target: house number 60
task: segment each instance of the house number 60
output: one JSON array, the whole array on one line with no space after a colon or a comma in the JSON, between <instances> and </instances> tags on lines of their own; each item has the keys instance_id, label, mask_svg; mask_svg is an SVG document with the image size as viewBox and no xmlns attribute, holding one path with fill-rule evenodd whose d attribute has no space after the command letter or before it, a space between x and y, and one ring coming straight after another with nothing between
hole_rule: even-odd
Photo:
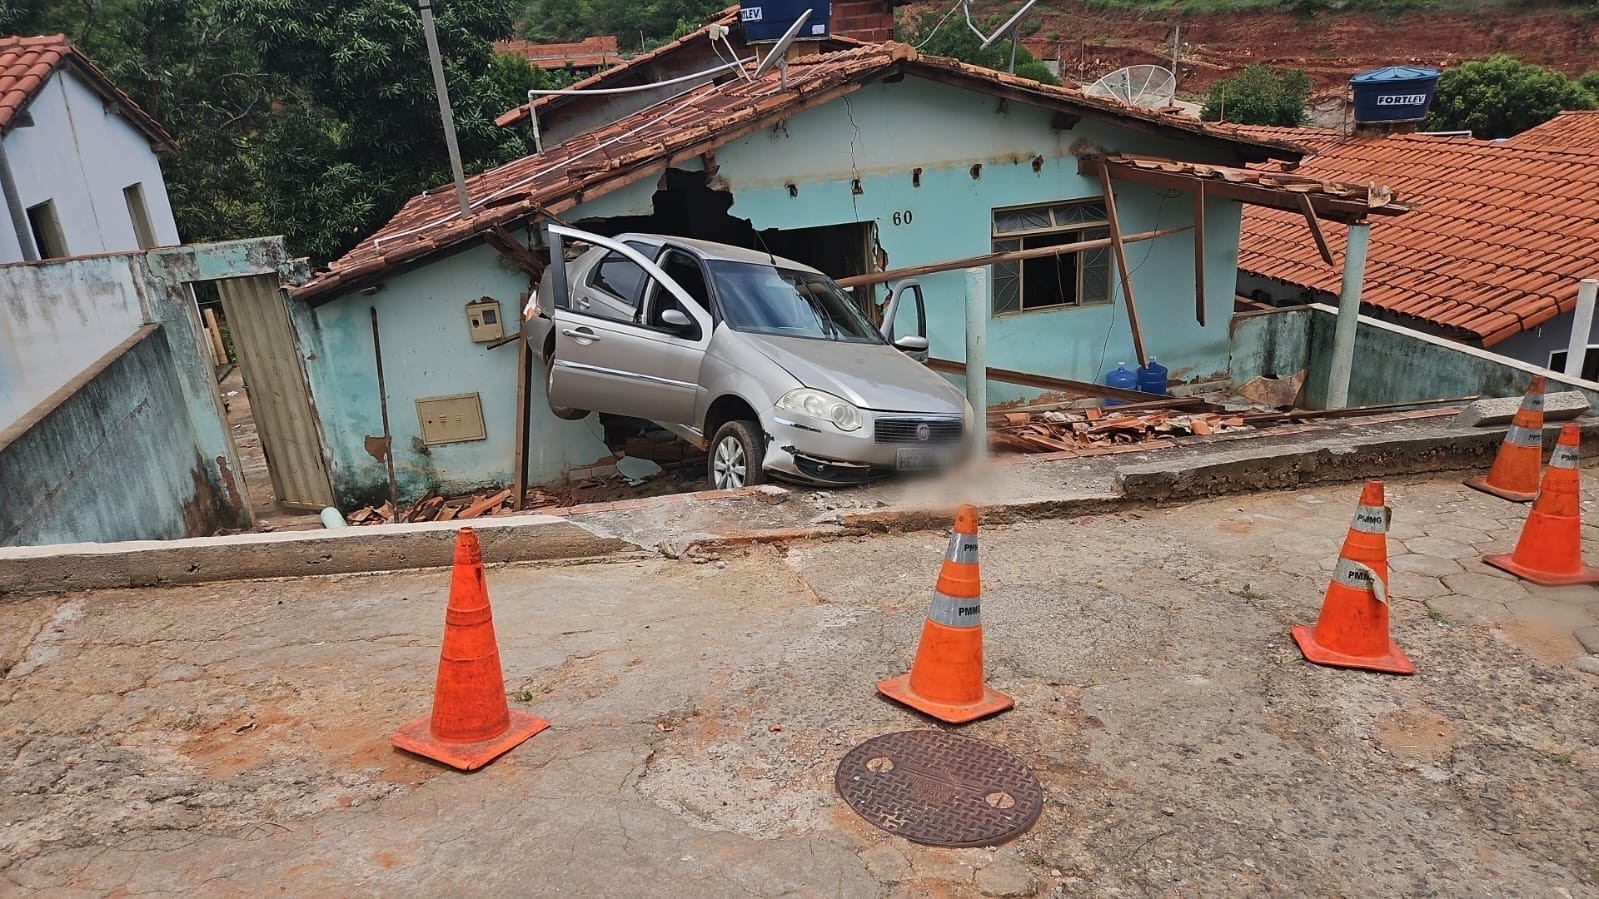
<instances>
[{"instance_id":1,"label":"house number 60","mask_svg":"<svg viewBox=\"0 0 1599 899\"><path fill-rule=\"evenodd\" d=\"M893 212L892 217L892 221L895 226L910 225L913 220L913 214L911 210L906 210Z\"/></svg>"}]
</instances>

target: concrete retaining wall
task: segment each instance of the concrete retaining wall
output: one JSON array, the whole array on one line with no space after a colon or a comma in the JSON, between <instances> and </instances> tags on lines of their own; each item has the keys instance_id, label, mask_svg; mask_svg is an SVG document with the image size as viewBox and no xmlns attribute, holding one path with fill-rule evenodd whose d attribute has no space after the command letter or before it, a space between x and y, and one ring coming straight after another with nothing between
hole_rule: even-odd
<instances>
[{"instance_id":1,"label":"concrete retaining wall","mask_svg":"<svg viewBox=\"0 0 1599 899\"><path fill-rule=\"evenodd\" d=\"M446 567L451 564L458 522L433 522L311 532L254 533L208 538L0 549L0 593L41 593L77 590L178 585L246 579ZM588 558L639 549L623 539L598 535L563 518L526 514L473 522L486 562L553 561Z\"/></svg>"},{"instance_id":2,"label":"concrete retaining wall","mask_svg":"<svg viewBox=\"0 0 1599 899\"><path fill-rule=\"evenodd\" d=\"M1549 390L1573 389L1583 392L1591 402L1599 402L1599 384L1570 378L1535 365L1361 315L1349 396L1350 405L1408 402L1472 395L1487 397L1519 396L1536 373L1549 379ZM1305 408L1324 408L1336 318L1336 308L1314 304L1272 311L1237 315L1232 322L1233 346L1229 371L1235 387L1257 376L1286 377L1301 369L1309 372L1300 403Z\"/></svg>"},{"instance_id":3,"label":"concrete retaining wall","mask_svg":"<svg viewBox=\"0 0 1599 899\"><path fill-rule=\"evenodd\" d=\"M144 326L0 433L0 531L0 545L9 546L91 540L168 539L213 533L228 520L206 473L164 332L159 326Z\"/></svg>"}]
</instances>

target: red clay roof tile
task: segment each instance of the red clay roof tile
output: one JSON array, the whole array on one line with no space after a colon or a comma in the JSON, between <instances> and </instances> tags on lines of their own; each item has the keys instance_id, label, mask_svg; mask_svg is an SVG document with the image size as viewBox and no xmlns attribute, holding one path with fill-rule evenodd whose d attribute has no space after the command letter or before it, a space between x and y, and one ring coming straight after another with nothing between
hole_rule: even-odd
<instances>
[{"instance_id":1,"label":"red clay roof tile","mask_svg":"<svg viewBox=\"0 0 1599 899\"><path fill-rule=\"evenodd\" d=\"M1295 174L1350 181L1379 181L1393 187L1413 208L1401 219L1373 221L1363 300L1379 308L1450 329L1489 345L1541 324L1572 307L1577 279L1599 270L1599 141L1587 144L1586 134L1599 135L1599 113L1568 113L1505 142L1411 134L1328 140L1323 130L1314 128L1300 144L1319 149L1295 170ZM1326 267L1304 235L1305 223L1294 214L1252 207L1245 210L1239 269L1330 293L1338 292L1341 263ZM1342 254L1343 234L1327 234L1337 256ZM1292 142L1297 138L1276 128L1272 136Z\"/></svg>"},{"instance_id":2,"label":"red clay roof tile","mask_svg":"<svg viewBox=\"0 0 1599 899\"><path fill-rule=\"evenodd\" d=\"M9 131L17 117L28 105L34 94L62 64L71 66L81 77L122 112L133 126L142 131L157 149L170 148L174 142L172 136L122 91L97 67L61 34L29 37L0 36L0 134Z\"/></svg>"}]
</instances>

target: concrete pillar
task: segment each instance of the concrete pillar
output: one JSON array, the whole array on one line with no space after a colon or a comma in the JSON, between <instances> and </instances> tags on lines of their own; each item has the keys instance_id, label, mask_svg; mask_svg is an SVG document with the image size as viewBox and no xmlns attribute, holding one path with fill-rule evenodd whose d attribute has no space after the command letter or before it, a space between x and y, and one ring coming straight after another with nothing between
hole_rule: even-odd
<instances>
[{"instance_id":1,"label":"concrete pillar","mask_svg":"<svg viewBox=\"0 0 1599 899\"><path fill-rule=\"evenodd\" d=\"M987 456L986 421L987 408L986 395L986 328L989 306L987 290L988 282L985 269L981 267L966 268L966 389L967 399L976 414L973 428L974 454L978 459Z\"/></svg>"},{"instance_id":2,"label":"concrete pillar","mask_svg":"<svg viewBox=\"0 0 1599 899\"><path fill-rule=\"evenodd\" d=\"M1596 301L1599 297L1599 279L1584 279L1579 284L1577 301L1569 340L1564 372L1568 377L1581 378L1584 360L1590 336Z\"/></svg>"},{"instance_id":3,"label":"concrete pillar","mask_svg":"<svg viewBox=\"0 0 1599 899\"><path fill-rule=\"evenodd\" d=\"M1346 245L1338 312L1335 329L1326 405L1330 409L1347 407L1352 370L1364 272L1369 242L1369 224L1362 222L1349 225Z\"/></svg>"}]
</instances>

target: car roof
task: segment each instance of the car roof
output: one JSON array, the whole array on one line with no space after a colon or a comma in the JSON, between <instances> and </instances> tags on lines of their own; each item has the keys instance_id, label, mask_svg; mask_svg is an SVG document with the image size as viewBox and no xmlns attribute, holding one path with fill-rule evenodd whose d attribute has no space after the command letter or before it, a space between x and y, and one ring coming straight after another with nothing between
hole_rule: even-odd
<instances>
[{"instance_id":1,"label":"car roof","mask_svg":"<svg viewBox=\"0 0 1599 899\"><path fill-rule=\"evenodd\" d=\"M660 234L631 232L615 237L618 241L641 240L656 244L669 243L691 249L707 260L727 261L765 265L774 265L779 268L792 269L827 276L813 267L782 257L777 257L761 250L753 250L715 242Z\"/></svg>"}]
</instances>

